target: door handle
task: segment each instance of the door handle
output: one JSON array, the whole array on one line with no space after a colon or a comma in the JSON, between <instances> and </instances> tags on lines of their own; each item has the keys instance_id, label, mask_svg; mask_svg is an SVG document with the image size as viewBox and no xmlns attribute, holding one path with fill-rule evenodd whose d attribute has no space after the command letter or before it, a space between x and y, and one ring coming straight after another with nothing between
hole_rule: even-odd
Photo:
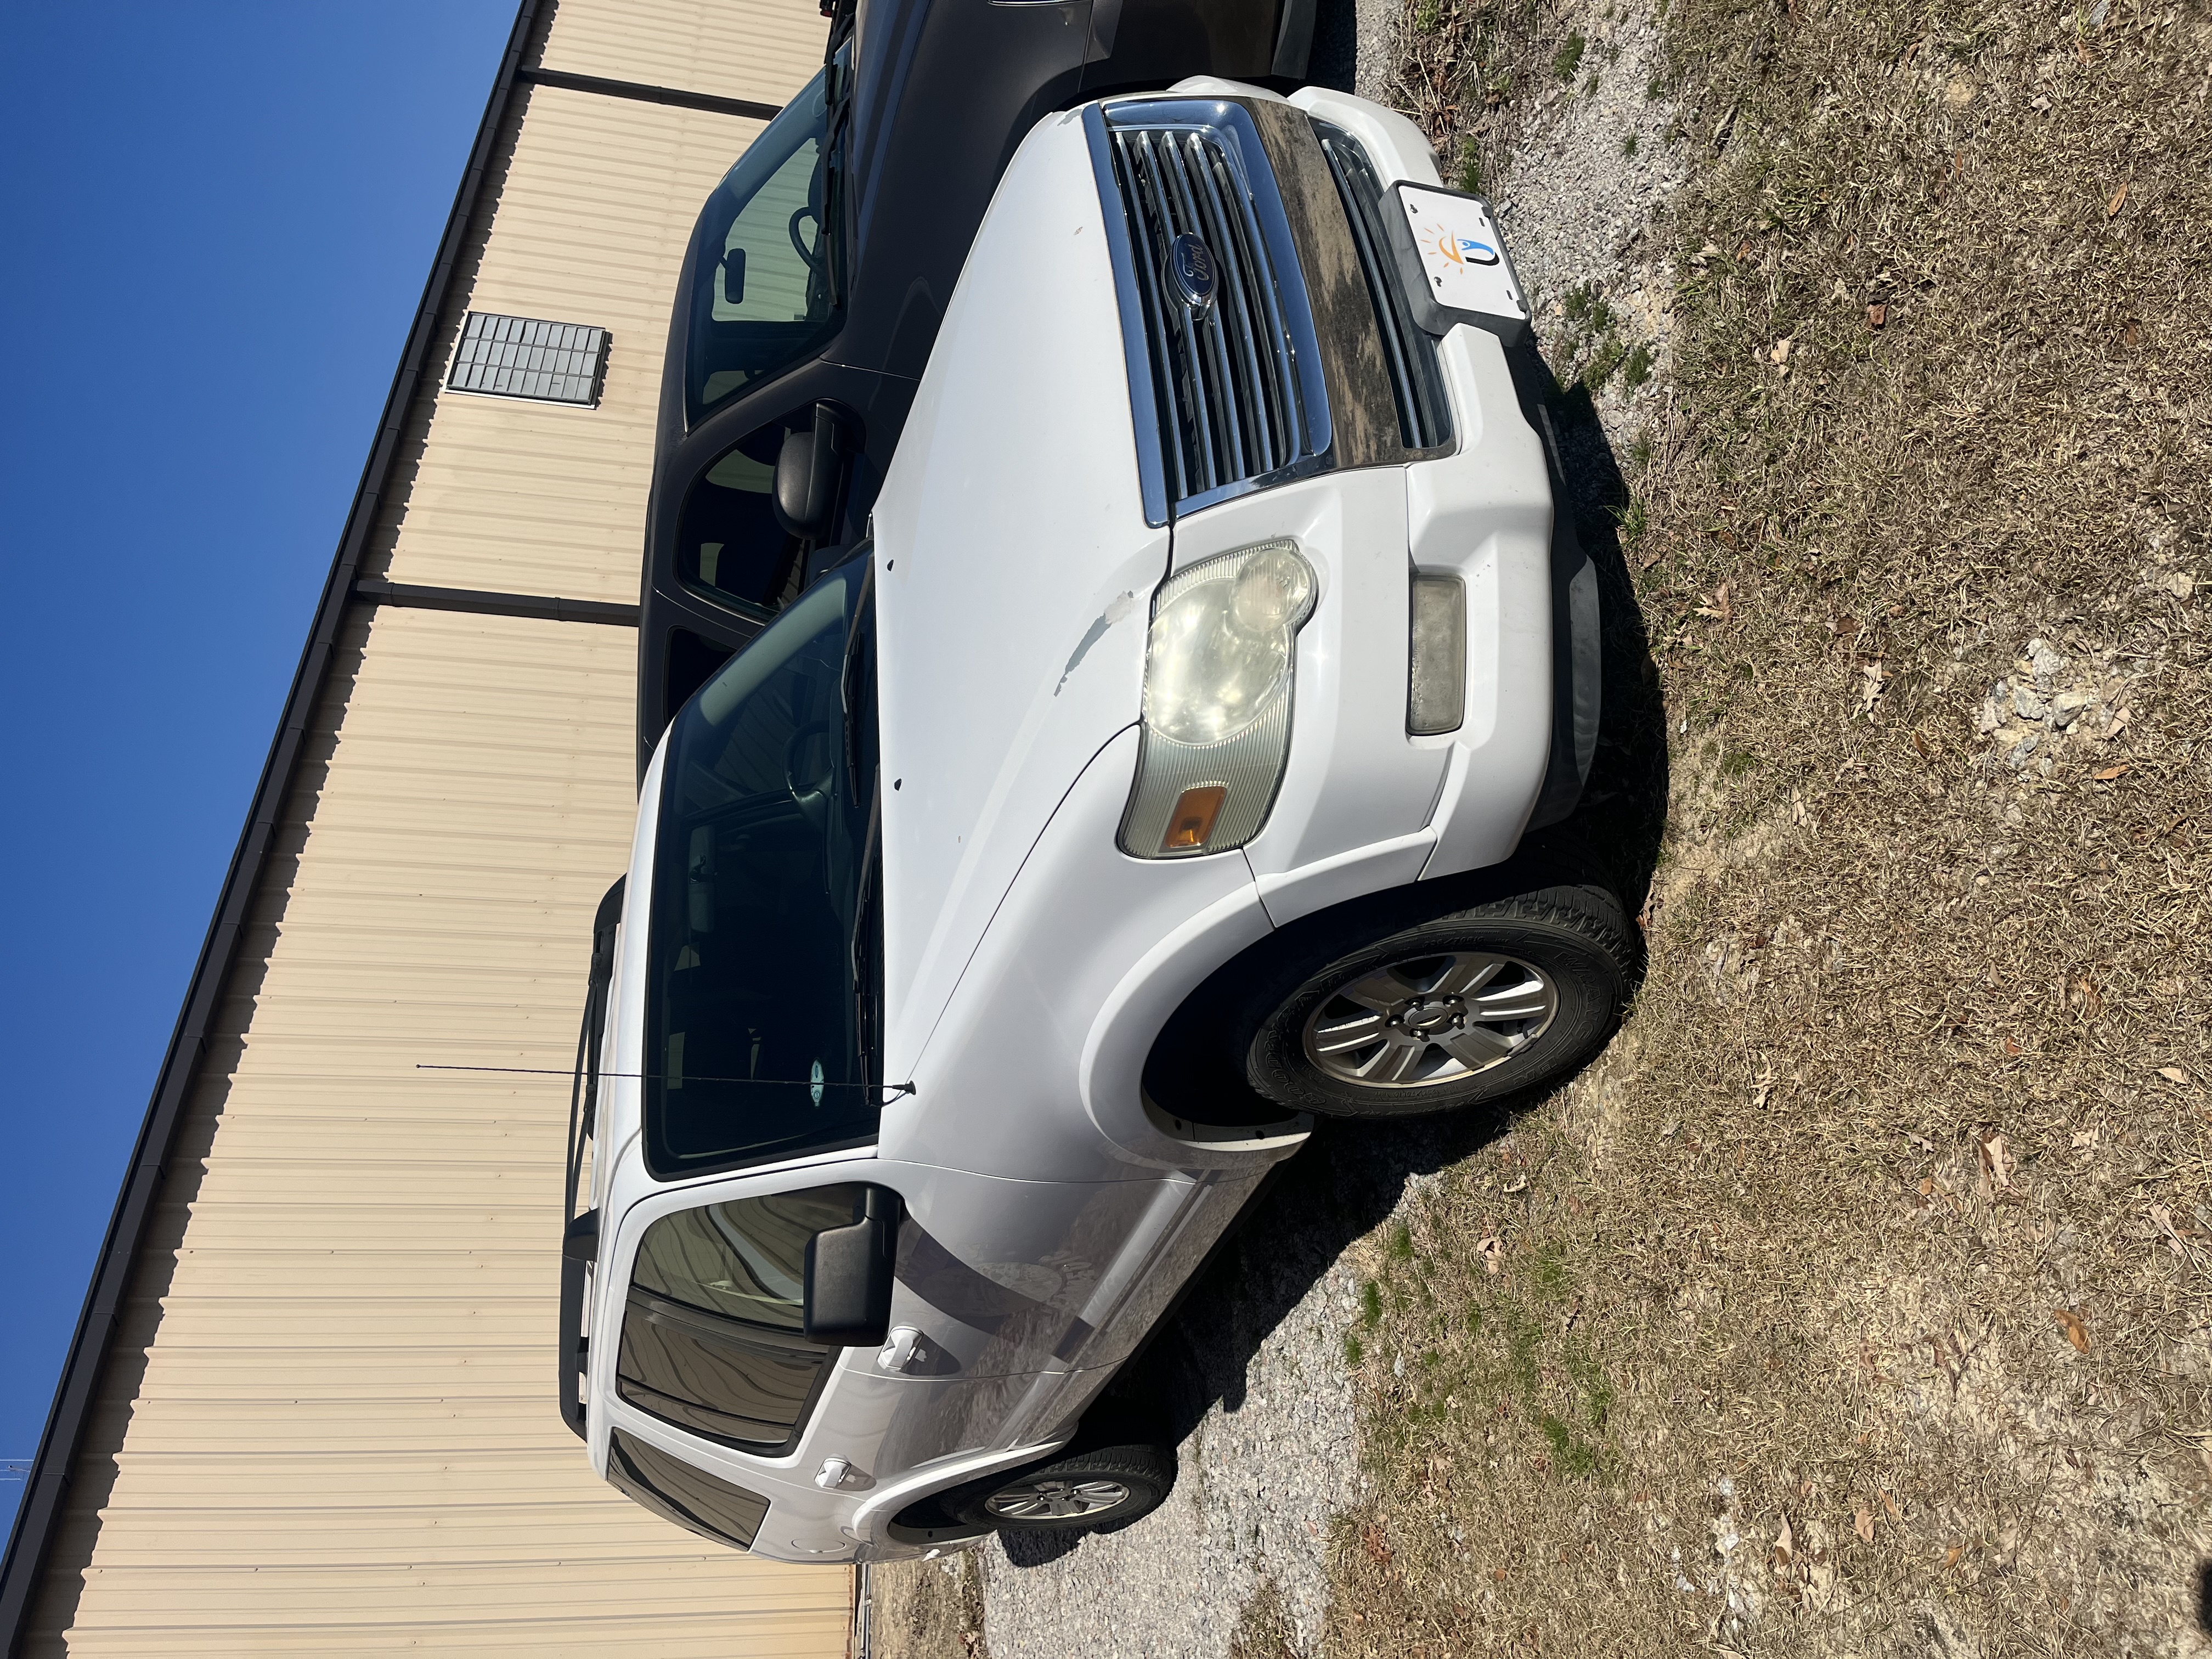
<instances>
[{"instance_id":1,"label":"door handle","mask_svg":"<svg viewBox=\"0 0 2212 1659\"><path fill-rule=\"evenodd\" d=\"M910 1326L900 1326L891 1330L887 1344L879 1353L877 1363L881 1370L889 1372L904 1371L916 1358L923 1356L925 1352L919 1330Z\"/></svg>"}]
</instances>

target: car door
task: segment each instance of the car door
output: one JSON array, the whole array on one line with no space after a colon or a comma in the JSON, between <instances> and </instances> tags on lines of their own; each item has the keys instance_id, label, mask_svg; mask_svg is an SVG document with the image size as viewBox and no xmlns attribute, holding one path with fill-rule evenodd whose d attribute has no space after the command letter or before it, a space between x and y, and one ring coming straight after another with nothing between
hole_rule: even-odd
<instances>
[{"instance_id":1,"label":"car door","mask_svg":"<svg viewBox=\"0 0 2212 1659\"><path fill-rule=\"evenodd\" d=\"M657 1194L630 1207L611 1266L618 1302L603 1310L598 1336L614 1358L592 1368L611 1429L668 1443L671 1431L698 1467L720 1470L751 1490L807 1498L819 1466L832 1456L844 1458L855 1484L872 1484L888 1443L896 1468L988 1445L1035 1378L1034 1351L933 1304L902 1281L894 1292L891 1322L896 1341L884 1348L842 1349L808 1340L803 1326L806 1244L816 1232L851 1224L860 1213L867 1187L911 1188L908 1174L864 1158L767 1176L739 1176ZM927 1236L909 1214L900 1228L900 1258L928 1261Z\"/></svg>"}]
</instances>

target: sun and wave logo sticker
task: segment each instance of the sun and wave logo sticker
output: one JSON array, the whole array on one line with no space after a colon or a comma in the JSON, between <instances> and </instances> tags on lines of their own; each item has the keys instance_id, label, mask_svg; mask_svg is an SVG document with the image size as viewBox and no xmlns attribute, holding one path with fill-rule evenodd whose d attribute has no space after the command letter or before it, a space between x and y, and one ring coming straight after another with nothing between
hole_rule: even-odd
<instances>
[{"instance_id":1,"label":"sun and wave logo sticker","mask_svg":"<svg viewBox=\"0 0 2212 1659\"><path fill-rule=\"evenodd\" d=\"M1432 222L1423 228L1422 234L1426 246L1455 264L1468 268L1496 266L1502 261L1498 250L1492 245L1459 234L1442 225Z\"/></svg>"}]
</instances>

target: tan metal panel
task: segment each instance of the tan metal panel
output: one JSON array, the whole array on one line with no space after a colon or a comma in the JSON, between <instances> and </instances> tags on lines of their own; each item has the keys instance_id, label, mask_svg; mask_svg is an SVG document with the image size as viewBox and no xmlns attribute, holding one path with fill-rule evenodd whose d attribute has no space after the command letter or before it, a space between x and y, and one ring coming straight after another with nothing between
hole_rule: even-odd
<instances>
[{"instance_id":1,"label":"tan metal panel","mask_svg":"<svg viewBox=\"0 0 2212 1659\"><path fill-rule=\"evenodd\" d=\"M155 1233L174 1241L167 1268L144 1274L124 1314L132 1364L111 1367L106 1411L128 1414L105 1480L84 1483L91 1513L70 1517L84 1556L64 1650L76 1654L353 1653L836 1654L843 1648L848 1577L711 1550L599 1483L552 1409L550 1350L566 1079L416 1071L426 1054L561 1067L570 1058L590 912L623 859L632 810L627 635L603 627L390 610L360 614L340 694L327 700L316 767L292 804L285 884L263 905L264 948L232 993L187 1146L201 1156L165 1196ZM518 740L541 726L566 734L554 744Z\"/></svg>"},{"instance_id":2,"label":"tan metal panel","mask_svg":"<svg viewBox=\"0 0 2212 1659\"><path fill-rule=\"evenodd\" d=\"M625 860L633 815L634 635L607 627L388 609L355 611L206 1053L106 1367L25 1654L368 1654L829 1656L844 1651L851 1577L710 1549L598 1482L550 1399L566 1079L422 1070L423 1063L565 1067L572 1056L590 914ZM759 123L542 87L523 96L473 229L472 258L440 319L447 354L468 308L603 325L614 337L603 404L592 410L433 392L416 398L362 571L410 583L623 600L635 599L662 356L675 276L699 205ZM817 67L823 27L810 0L563 0L543 58L547 67L781 103Z\"/></svg>"},{"instance_id":3,"label":"tan metal panel","mask_svg":"<svg viewBox=\"0 0 2212 1659\"><path fill-rule=\"evenodd\" d=\"M543 60L548 68L779 105L788 100L821 66L827 27L814 0L766 0L765 3L705 7L683 0L564 0L555 17Z\"/></svg>"},{"instance_id":4,"label":"tan metal panel","mask_svg":"<svg viewBox=\"0 0 2212 1659\"><path fill-rule=\"evenodd\" d=\"M421 453L409 490L378 538L381 574L398 582L635 602L661 372L675 283L696 216L714 184L761 129L757 122L550 88L537 88L505 170L495 213L465 307L607 327L613 335L602 403L593 410L459 393L442 396L419 426ZM447 351L460 326L459 306L448 325Z\"/></svg>"}]
</instances>

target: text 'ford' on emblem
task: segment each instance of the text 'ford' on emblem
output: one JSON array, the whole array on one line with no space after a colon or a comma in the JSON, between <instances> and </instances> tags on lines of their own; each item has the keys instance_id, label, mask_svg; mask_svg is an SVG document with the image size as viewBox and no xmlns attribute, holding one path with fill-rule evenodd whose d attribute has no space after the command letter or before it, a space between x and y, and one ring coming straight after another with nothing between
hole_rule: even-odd
<instances>
[{"instance_id":1,"label":"text 'ford' on emblem","mask_svg":"<svg viewBox=\"0 0 2212 1659\"><path fill-rule=\"evenodd\" d=\"M1187 306L1205 307L1213 301L1219 287L1218 265L1210 248L1194 234L1186 233L1176 235L1170 245L1167 260L1171 283Z\"/></svg>"}]
</instances>

